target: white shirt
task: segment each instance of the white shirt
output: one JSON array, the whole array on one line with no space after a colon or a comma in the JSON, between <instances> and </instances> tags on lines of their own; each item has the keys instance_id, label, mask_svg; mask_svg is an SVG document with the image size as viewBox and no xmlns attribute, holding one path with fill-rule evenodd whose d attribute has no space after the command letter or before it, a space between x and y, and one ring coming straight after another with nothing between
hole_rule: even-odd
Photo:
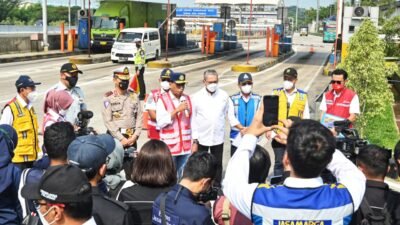
<instances>
[{"instance_id":1,"label":"white shirt","mask_svg":"<svg viewBox=\"0 0 400 225\"><path fill-rule=\"evenodd\" d=\"M4 108L0 121L0 124L6 124L12 126L14 118L13 119L13 115L10 106L8 106ZM31 109L33 105L30 103L26 103L24 99L18 94L16 97L17 100L20 106L23 108L27 107L27 109Z\"/></svg>"},{"instance_id":2,"label":"white shirt","mask_svg":"<svg viewBox=\"0 0 400 225\"><path fill-rule=\"evenodd\" d=\"M173 112L168 112L166 109L162 100L159 100L156 105L156 114L157 126L161 128L163 128L173 123L173 121L171 118L171 113ZM180 104L180 99L178 99L171 93L173 92L168 92L169 96L170 96L173 103L176 109ZM182 113L184 112L179 112Z\"/></svg>"},{"instance_id":3,"label":"white shirt","mask_svg":"<svg viewBox=\"0 0 400 225\"><path fill-rule=\"evenodd\" d=\"M76 121L78 113L82 110L86 110L86 106L84 102L84 95L82 91L79 87L74 87L70 89L69 89L60 81L59 83L55 85L46 92L54 89L58 91L59 90L64 90L71 94L69 95L73 98L73 102L66 112L66 117L65 115L66 120L72 124L76 124L77 121ZM47 92L46 94L47 97Z\"/></svg>"},{"instance_id":4,"label":"white shirt","mask_svg":"<svg viewBox=\"0 0 400 225\"><path fill-rule=\"evenodd\" d=\"M284 92L287 98L287 100L290 106L292 106L292 104L294 101L296 97L296 92L297 94L298 90L296 87L291 93L288 93L285 89ZM304 110L302 119L310 119L310 113L308 101L308 98L307 98Z\"/></svg>"},{"instance_id":5,"label":"white shirt","mask_svg":"<svg viewBox=\"0 0 400 225\"><path fill-rule=\"evenodd\" d=\"M229 122L232 127L238 125L239 122L234 115L234 113L229 113L229 95L219 87L215 93L211 94L205 89L207 88L203 88L192 96L192 100L193 108L192 131L192 138L198 140L200 145L209 146L213 146L221 144L224 142L225 132L225 126L226 116L228 116Z\"/></svg>"},{"instance_id":6,"label":"white shirt","mask_svg":"<svg viewBox=\"0 0 400 225\"><path fill-rule=\"evenodd\" d=\"M350 104L349 113L352 114L360 114L360 107L359 98L357 94L355 94L355 95L351 101ZM325 112L327 111L327 107L325 93L324 95L319 108L320 110ZM340 94L336 94L335 90L334 93L334 100L340 96L342 92Z\"/></svg>"},{"instance_id":7,"label":"white shirt","mask_svg":"<svg viewBox=\"0 0 400 225\"><path fill-rule=\"evenodd\" d=\"M251 209L253 193L258 185L257 183L248 184L249 170L249 159L253 153L258 139L252 135L248 134L243 137L242 141L237 150L229 162L223 182L223 191L225 195L240 212L248 218L251 218ZM352 198L354 206L354 210L357 210L362 200L365 190L365 185L366 179L362 172L349 160L339 151L337 149L334 154L331 162L327 167L337 179L338 183L343 184L348 190ZM289 187L298 188L314 188L323 185L322 179L320 177L308 179L304 179L290 177L285 180L284 185Z\"/></svg>"},{"instance_id":8,"label":"white shirt","mask_svg":"<svg viewBox=\"0 0 400 225\"><path fill-rule=\"evenodd\" d=\"M152 93L151 91L148 95L145 105L144 109L147 111L148 110L156 110L157 106L157 101L154 101L153 91ZM160 95L166 92L165 90L161 88L160 91Z\"/></svg>"},{"instance_id":9,"label":"white shirt","mask_svg":"<svg viewBox=\"0 0 400 225\"><path fill-rule=\"evenodd\" d=\"M89 220L82 224L83 225L97 225L93 217L92 216Z\"/></svg>"}]
</instances>

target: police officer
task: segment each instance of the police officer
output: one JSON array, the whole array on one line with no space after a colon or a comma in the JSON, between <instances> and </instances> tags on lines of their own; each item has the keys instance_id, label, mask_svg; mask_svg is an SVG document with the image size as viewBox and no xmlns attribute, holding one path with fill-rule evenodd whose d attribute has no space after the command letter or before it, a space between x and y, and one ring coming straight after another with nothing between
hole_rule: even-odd
<instances>
[{"instance_id":1,"label":"police officer","mask_svg":"<svg viewBox=\"0 0 400 225\"><path fill-rule=\"evenodd\" d=\"M281 121L288 119L290 117L298 117L302 119L310 119L309 106L308 102L307 93L302 90L296 88L297 78L298 75L296 69L292 68L286 68L283 73L283 88L278 88L273 90L273 95L279 96L279 112L278 119ZM283 166L282 161L286 146L279 143L275 140L273 140L272 145L275 155L274 175L278 176L283 174ZM267 133L267 137L271 137L275 135L273 131Z\"/></svg>"},{"instance_id":2,"label":"police officer","mask_svg":"<svg viewBox=\"0 0 400 225\"><path fill-rule=\"evenodd\" d=\"M97 224L129 225L131 221L128 211L128 206L121 202L119 202L110 198L100 189L99 185L106 173L107 168L106 163L108 156L113 152L115 145L114 139L109 134L103 134L98 136L92 135L82 136L75 139L68 147L67 153L69 164L77 166L85 173L92 187L93 207L93 215Z\"/></svg>"},{"instance_id":3,"label":"police officer","mask_svg":"<svg viewBox=\"0 0 400 225\"><path fill-rule=\"evenodd\" d=\"M231 128L230 137L232 142L231 149L231 156L233 155L237 147L235 144L235 139L237 139L239 135L243 135L248 127L251 123L256 112L259 106L261 100L261 96L252 92L253 80L251 74L247 73L241 73L238 78L238 85L241 91L231 96L230 95L229 108L229 113L234 113L234 117L238 120L239 124Z\"/></svg>"},{"instance_id":4,"label":"police officer","mask_svg":"<svg viewBox=\"0 0 400 225\"><path fill-rule=\"evenodd\" d=\"M50 100L48 94L52 90L64 90L68 92L72 97L74 101L68 109L65 116L66 121L71 123L76 126L78 125L78 120L77 116L79 112L87 109L86 105L84 102L84 96L83 92L80 87L76 86L79 78L77 74L82 74L82 71L78 69L76 65L72 63L67 63L61 66L60 73L60 78L59 83L53 86L46 94L44 106L44 110L46 113L48 106Z\"/></svg>"},{"instance_id":5,"label":"police officer","mask_svg":"<svg viewBox=\"0 0 400 225\"><path fill-rule=\"evenodd\" d=\"M12 126L16 131L18 135L18 141L17 146L14 151L14 156L11 161L22 170L26 168L31 167L41 151L38 144L38 126L37 115L32 104L37 100L38 96L36 89L36 85L40 85L41 83L34 82L28 75L21 75L15 83L18 94L6 104L3 110L0 122L0 124L6 124Z\"/></svg>"},{"instance_id":6,"label":"police officer","mask_svg":"<svg viewBox=\"0 0 400 225\"><path fill-rule=\"evenodd\" d=\"M115 138L120 141L129 154L135 150L137 145L137 139L139 138L142 128L142 111L139 100L136 94L127 91L129 84L130 75L128 67L122 67L113 71L113 80L115 87L115 89L106 93L103 100L104 106L102 113L104 123L109 133Z\"/></svg>"},{"instance_id":7,"label":"police officer","mask_svg":"<svg viewBox=\"0 0 400 225\"><path fill-rule=\"evenodd\" d=\"M156 110L157 102L159 99L160 95L169 91L170 87L170 75L174 72L170 69L165 69L161 72L159 80L160 84L160 88L155 89L150 92L146 100L145 109L148 113L148 121L147 126L148 138L151 139L155 139L159 140L160 136L159 132L160 128L158 126L157 128L156 114Z\"/></svg>"},{"instance_id":8,"label":"police officer","mask_svg":"<svg viewBox=\"0 0 400 225\"><path fill-rule=\"evenodd\" d=\"M139 93L139 98L141 101L145 99L146 89L146 88L144 80L144 75L146 59L146 55L145 51L141 46L141 40L137 38L133 41L136 43L137 52L136 50L134 61L135 65L135 69L139 84L140 94Z\"/></svg>"}]
</instances>

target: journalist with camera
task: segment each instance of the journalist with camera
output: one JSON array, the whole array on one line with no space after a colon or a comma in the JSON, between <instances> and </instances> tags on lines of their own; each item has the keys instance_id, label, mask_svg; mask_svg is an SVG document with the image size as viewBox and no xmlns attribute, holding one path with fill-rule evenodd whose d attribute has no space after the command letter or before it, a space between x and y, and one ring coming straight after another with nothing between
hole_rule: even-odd
<instances>
[{"instance_id":1,"label":"journalist with camera","mask_svg":"<svg viewBox=\"0 0 400 225\"><path fill-rule=\"evenodd\" d=\"M187 224L191 224L214 225L214 224L211 218L211 211L203 203L216 199L218 191L212 185L216 177L217 163L214 156L207 152L194 152L189 158L184 168L182 179L179 184L176 184L169 192L159 195L153 205L153 213L152 220L154 225L170 224L174 225Z\"/></svg>"}]
</instances>

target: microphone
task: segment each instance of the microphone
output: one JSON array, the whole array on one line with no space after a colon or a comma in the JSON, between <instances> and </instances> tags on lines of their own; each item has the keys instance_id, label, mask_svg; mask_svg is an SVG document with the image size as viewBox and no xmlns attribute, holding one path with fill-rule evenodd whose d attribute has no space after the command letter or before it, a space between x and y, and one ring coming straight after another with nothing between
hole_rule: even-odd
<instances>
[{"instance_id":1,"label":"microphone","mask_svg":"<svg viewBox=\"0 0 400 225\"><path fill-rule=\"evenodd\" d=\"M185 96L181 96L180 98L180 102L186 102L186 97ZM184 112L186 117L189 117L189 109L185 109Z\"/></svg>"}]
</instances>

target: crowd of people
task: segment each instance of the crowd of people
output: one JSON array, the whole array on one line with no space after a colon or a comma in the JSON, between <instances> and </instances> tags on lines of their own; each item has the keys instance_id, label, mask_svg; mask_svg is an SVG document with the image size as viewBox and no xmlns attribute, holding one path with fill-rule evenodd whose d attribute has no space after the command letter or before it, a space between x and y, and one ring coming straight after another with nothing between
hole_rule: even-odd
<instances>
[{"instance_id":1,"label":"crowd of people","mask_svg":"<svg viewBox=\"0 0 400 225\"><path fill-rule=\"evenodd\" d=\"M218 86L218 73L211 69L205 71L203 77L204 87L191 96L185 92L186 74L164 68L160 75L160 88L152 90L143 104L145 89L139 95L130 89L132 80L128 66L113 70L114 89L104 94L102 115L107 134L90 134L82 131L82 112L87 112L83 92L77 85L80 71L75 64L68 63L61 66L59 83L45 93L43 124L39 126L36 112L32 105L38 98L36 86L41 84L22 74L16 82L17 95L3 108L0 123L0 224L52 224L61 225L154 224L158 225L203 224L235 225L252 224L296 225L325 224L400 224L400 194L391 190L384 181L392 160L397 173L400 161L400 143L393 153L376 145L366 145L359 150L354 163L336 148L336 131L331 121L347 121L352 126L360 112L358 95L346 87L348 73L340 69L333 71L330 84L332 88L324 94L320 108L321 112L320 121L311 120L307 93L296 86L299 76L295 67L283 70L283 87L272 90L272 95L279 97L277 106L265 105L262 96L252 91L254 79L249 72L238 75L238 92L230 96ZM224 177L222 165L226 121L230 124L231 156ZM263 121L265 109L269 107L278 107L277 124L267 127ZM147 135L150 140L142 146L136 145L142 133L143 111L147 111ZM263 146L257 145L263 135L269 140L274 152L273 160ZM335 181L322 179L327 172ZM39 144L39 130L43 135L43 144ZM137 68L143 79L144 68ZM274 180L268 179L271 169Z\"/></svg>"}]
</instances>

